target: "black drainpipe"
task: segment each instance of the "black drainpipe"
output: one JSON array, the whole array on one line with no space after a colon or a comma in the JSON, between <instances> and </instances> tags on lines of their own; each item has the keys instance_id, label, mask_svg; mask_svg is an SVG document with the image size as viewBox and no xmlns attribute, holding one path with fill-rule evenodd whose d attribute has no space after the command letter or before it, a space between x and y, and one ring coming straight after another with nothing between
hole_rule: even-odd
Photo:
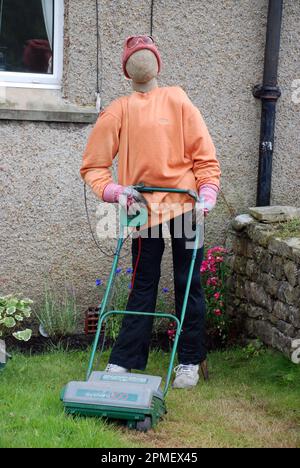
<instances>
[{"instance_id":1,"label":"black drainpipe","mask_svg":"<svg viewBox=\"0 0 300 468\"><path fill-rule=\"evenodd\" d=\"M282 17L283 4L283 0L269 0L267 29L266 38L264 70L263 84L255 86L253 92L254 97L261 99L262 103L261 125L258 174L257 195L256 206L269 206L271 193L272 163L276 114L276 107L277 101L281 95L281 92L277 82Z\"/></svg>"}]
</instances>

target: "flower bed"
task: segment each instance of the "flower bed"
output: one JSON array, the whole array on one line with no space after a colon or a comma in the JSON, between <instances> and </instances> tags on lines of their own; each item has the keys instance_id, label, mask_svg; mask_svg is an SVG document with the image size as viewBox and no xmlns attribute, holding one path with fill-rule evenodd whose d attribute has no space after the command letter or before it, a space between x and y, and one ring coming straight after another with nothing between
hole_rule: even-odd
<instances>
[{"instance_id":1,"label":"flower bed","mask_svg":"<svg viewBox=\"0 0 300 468\"><path fill-rule=\"evenodd\" d=\"M11 338L7 342L9 349L17 348L22 351L34 353L43 352L51 347L60 347L64 349L84 349L92 344L97 327L99 306L89 306L84 315L85 323L82 327L81 314L79 315L74 288L66 285L64 294L58 298L54 288L50 289L48 285L45 291L45 300L40 310L36 315L42 325L42 331L46 336L33 336L30 342L14 343ZM226 312L226 277L228 273L224 260L227 253L225 248L217 246L207 250L201 269L201 279L206 301L207 330L206 345L209 351L223 348L235 342L237 334L229 322ZM131 287L132 268L118 268L116 272L115 285L111 300L110 308L114 310L125 310ZM160 317L158 312L158 317L154 322L151 348L159 348L167 352L172 348L173 343L176 332L176 323L164 318ZM119 315L110 317L106 322L105 331L105 348L111 347L117 338L123 317ZM172 314L174 310L172 291L165 285L159 289L156 310ZM105 282L99 278L94 283L99 292L99 304L105 290ZM103 343L104 328L100 336L100 347Z\"/></svg>"}]
</instances>

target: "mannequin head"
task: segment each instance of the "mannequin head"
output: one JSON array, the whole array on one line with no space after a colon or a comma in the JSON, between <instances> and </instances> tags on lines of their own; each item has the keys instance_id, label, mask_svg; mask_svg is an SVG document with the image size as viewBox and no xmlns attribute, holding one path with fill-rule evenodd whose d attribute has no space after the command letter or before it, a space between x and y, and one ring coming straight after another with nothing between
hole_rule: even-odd
<instances>
[{"instance_id":1,"label":"mannequin head","mask_svg":"<svg viewBox=\"0 0 300 468\"><path fill-rule=\"evenodd\" d=\"M126 66L126 70L128 75L131 79L137 83L146 83L154 78L156 78L158 74L158 65L157 60L154 54L150 50L144 49L138 51L131 55L127 61Z\"/></svg>"},{"instance_id":2,"label":"mannequin head","mask_svg":"<svg viewBox=\"0 0 300 468\"><path fill-rule=\"evenodd\" d=\"M152 38L148 36L133 36L130 38L126 39L124 47L123 58L123 70L126 77L132 80L132 86L134 90L141 92L146 92L158 86L156 78L160 70L161 64L160 56L157 48Z\"/></svg>"}]
</instances>

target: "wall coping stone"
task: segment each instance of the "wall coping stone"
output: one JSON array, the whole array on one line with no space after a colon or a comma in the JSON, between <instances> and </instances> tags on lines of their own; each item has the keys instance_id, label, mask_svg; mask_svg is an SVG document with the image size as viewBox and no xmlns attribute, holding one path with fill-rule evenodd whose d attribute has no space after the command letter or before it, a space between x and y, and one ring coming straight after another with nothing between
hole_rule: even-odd
<instances>
[{"instance_id":1,"label":"wall coping stone","mask_svg":"<svg viewBox=\"0 0 300 468\"><path fill-rule=\"evenodd\" d=\"M293 219L298 218L300 219L300 209L292 206L281 206L252 207L249 208L249 211L252 216L259 221L265 223L274 223L286 221Z\"/></svg>"}]
</instances>

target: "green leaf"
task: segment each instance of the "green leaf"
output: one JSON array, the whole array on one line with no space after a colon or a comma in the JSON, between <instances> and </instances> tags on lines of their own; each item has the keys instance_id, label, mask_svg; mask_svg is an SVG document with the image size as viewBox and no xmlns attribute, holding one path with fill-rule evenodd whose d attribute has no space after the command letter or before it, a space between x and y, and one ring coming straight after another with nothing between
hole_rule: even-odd
<instances>
[{"instance_id":1,"label":"green leaf","mask_svg":"<svg viewBox=\"0 0 300 468\"><path fill-rule=\"evenodd\" d=\"M17 321L23 321L24 319L25 318L21 315L16 314L14 317Z\"/></svg>"},{"instance_id":2,"label":"green leaf","mask_svg":"<svg viewBox=\"0 0 300 468\"><path fill-rule=\"evenodd\" d=\"M12 317L7 317L3 320L3 324L8 328L13 328L16 324L16 322L14 318Z\"/></svg>"},{"instance_id":3,"label":"green leaf","mask_svg":"<svg viewBox=\"0 0 300 468\"><path fill-rule=\"evenodd\" d=\"M33 302L34 301L28 298L25 298L21 301L25 304L32 304Z\"/></svg>"},{"instance_id":4,"label":"green leaf","mask_svg":"<svg viewBox=\"0 0 300 468\"><path fill-rule=\"evenodd\" d=\"M7 303L7 307L9 308L10 307L16 307L18 303L18 299L14 298L10 299L9 299Z\"/></svg>"},{"instance_id":5,"label":"green leaf","mask_svg":"<svg viewBox=\"0 0 300 468\"><path fill-rule=\"evenodd\" d=\"M32 330L30 329L25 329L25 330L13 333L13 335L17 340L22 341L29 341L32 335Z\"/></svg>"},{"instance_id":6,"label":"green leaf","mask_svg":"<svg viewBox=\"0 0 300 468\"><path fill-rule=\"evenodd\" d=\"M6 310L7 315L11 315L15 314L16 310L16 307L14 306L9 306Z\"/></svg>"},{"instance_id":7,"label":"green leaf","mask_svg":"<svg viewBox=\"0 0 300 468\"><path fill-rule=\"evenodd\" d=\"M26 318L29 318L31 315L31 308L29 307L25 308L22 310L22 312Z\"/></svg>"},{"instance_id":8,"label":"green leaf","mask_svg":"<svg viewBox=\"0 0 300 468\"><path fill-rule=\"evenodd\" d=\"M25 309L29 308L30 310L30 306L31 302L26 302L21 300L21 301L18 302L17 307L19 309L23 310L25 307Z\"/></svg>"}]
</instances>

